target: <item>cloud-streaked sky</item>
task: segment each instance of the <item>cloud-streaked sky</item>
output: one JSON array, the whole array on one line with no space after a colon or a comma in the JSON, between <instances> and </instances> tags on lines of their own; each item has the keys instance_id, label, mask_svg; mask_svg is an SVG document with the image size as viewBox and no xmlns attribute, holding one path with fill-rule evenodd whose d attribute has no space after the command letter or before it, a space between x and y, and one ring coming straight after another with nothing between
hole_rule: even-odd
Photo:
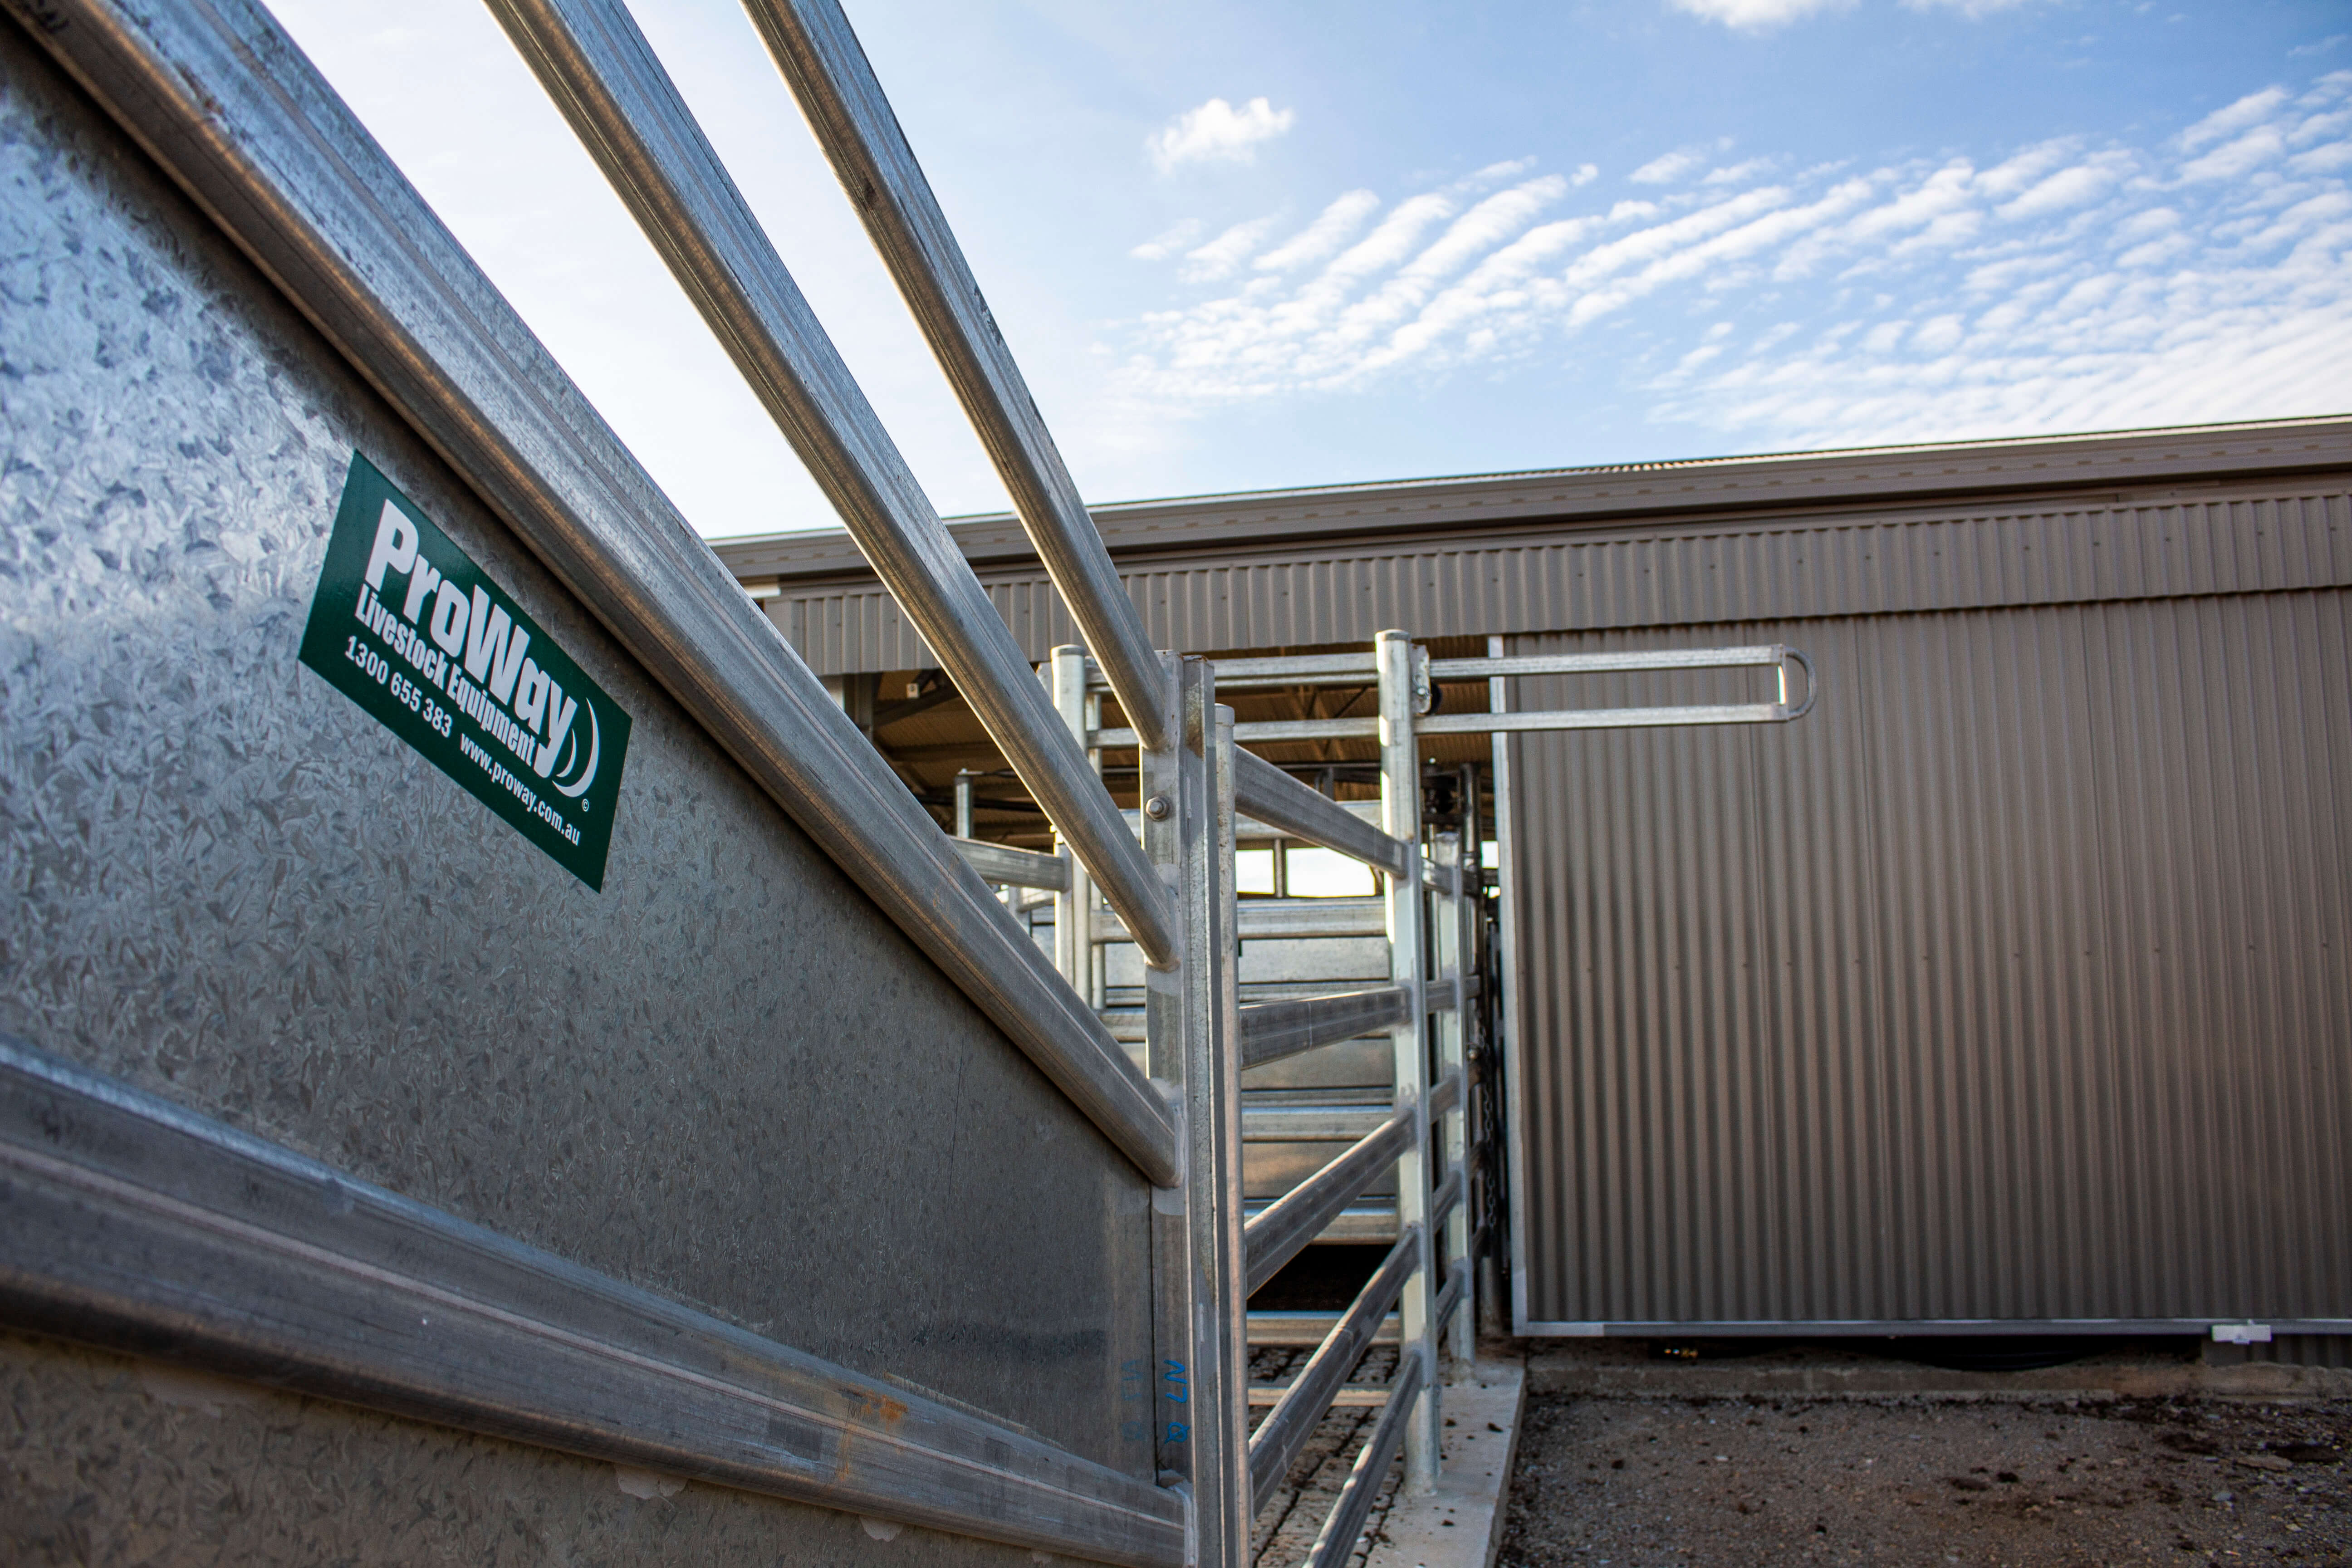
<instances>
[{"instance_id":1,"label":"cloud-streaked sky","mask_svg":"<svg viewBox=\"0 0 2352 1568\"><path fill-rule=\"evenodd\" d=\"M848 0L847 6L1083 489L1096 500L1604 462L2352 411L2352 11L2318 0L2170 5L2126 0L1612 0L1612 4L1149 5L1095 0ZM827 508L476 0L277 0L279 16L699 528L713 536L826 525ZM999 509L1003 496L749 26L730 0L639 0L635 13L942 511Z\"/></svg>"}]
</instances>

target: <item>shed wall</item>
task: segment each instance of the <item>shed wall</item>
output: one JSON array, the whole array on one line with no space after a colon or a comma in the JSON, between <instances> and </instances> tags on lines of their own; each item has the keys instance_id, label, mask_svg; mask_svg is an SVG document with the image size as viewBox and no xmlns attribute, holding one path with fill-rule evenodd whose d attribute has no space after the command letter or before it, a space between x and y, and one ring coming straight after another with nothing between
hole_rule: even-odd
<instances>
[{"instance_id":1,"label":"shed wall","mask_svg":"<svg viewBox=\"0 0 2352 1568\"><path fill-rule=\"evenodd\" d=\"M1514 652L1789 641L1813 655L1823 694L1809 719L1780 728L1526 736L1513 742L1513 869L1523 991L1519 1099L1528 1318L1538 1322L2352 1317L2352 839L2341 806L2352 795L2352 595L2326 590L1689 626L1668 634L1585 634L1517 639ZM1706 677L1518 681L1515 708L1696 699ZM2198 557L2249 559L2272 542L2253 536Z\"/></svg>"},{"instance_id":2,"label":"shed wall","mask_svg":"<svg viewBox=\"0 0 2352 1568\"><path fill-rule=\"evenodd\" d=\"M1697 625L1727 620L1866 615L2352 585L2352 508L2344 474L2146 492L2100 491L2063 500L1941 508L1913 505L1838 515L1458 535L1439 542L1371 542L1252 552L1123 566L1124 580L1158 646L1193 650L1368 644L1379 630L1402 626L1423 637ZM787 585L767 611L820 674L926 668L936 663L879 584ZM1074 623L1042 571L983 573L992 597L1032 660L1078 637Z\"/></svg>"}]
</instances>

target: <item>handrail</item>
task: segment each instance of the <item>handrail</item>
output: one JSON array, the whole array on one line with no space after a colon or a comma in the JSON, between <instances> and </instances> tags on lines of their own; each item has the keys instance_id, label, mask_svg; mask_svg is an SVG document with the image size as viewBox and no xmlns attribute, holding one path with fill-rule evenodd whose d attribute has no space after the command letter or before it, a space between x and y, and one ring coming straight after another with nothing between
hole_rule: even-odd
<instances>
[{"instance_id":1,"label":"handrail","mask_svg":"<svg viewBox=\"0 0 2352 1568\"><path fill-rule=\"evenodd\" d=\"M1780 644L1731 647L1623 651L1586 654L1547 654L1432 658L1429 674L1433 681L1463 682L1492 679L1667 669L1730 668L1770 666L1780 662L1783 651Z\"/></svg>"},{"instance_id":2,"label":"handrail","mask_svg":"<svg viewBox=\"0 0 2352 1568\"><path fill-rule=\"evenodd\" d=\"M1407 847L1256 754L1244 752L1235 756L1236 808L1276 829L1400 876L1405 871ZM1236 741L1247 740L1250 725L1234 725Z\"/></svg>"},{"instance_id":3,"label":"handrail","mask_svg":"<svg viewBox=\"0 0 2352 1568\"><path fill-rule=\"evenodd\" d=\"M1247 1262L1245 1293L1254 1293L1369 1186L1412 1143L1413 1124L1410 1114L1402 1110L1247 1223L1243 1233Z\"/></svg>"},{"instance_id":4,"label":"handrail","mask_svg":"<svg viewBox=\"0 0 2352 1568\"><path fill-rule=\"evenodd\" d=\"M487 0L495 14L866 553L1041 807L1124 918L1150 963L1166 968L1179 949L1170 898L1004 624L637 26L619 0Z\"/></svg>"},{"instance_id":5,"label":"handrail","mask_svg":"<svg viewBox=\"0 0 2352 1568\"><path fill-rule=\"evenodd\" d=\"M1241 940L1255 941L1385 935L1386 911L1384 900L1350 897L1277 900L1255 899L1238 902L1236 933ZM1097 944L1129 942L1125 926L1113 912L1097 909L1088 934Z\"/></svg>"},{"instance_id":6,"label":"handrail","mask_svg":"<svg viewBox=\"0 0 2352 1568\"><path fill-rule=\"evenodd\" d=\"M987 841L958 837L950 840L959 855L991 885L1066 891L1070 885L1070 865L1064 858Z\"/></svg>"},{"instance_id":7,"label":"handrail","mask_svg":"<svg viewBox=\"0 0 2352 1568\"><path fill-rule=\"evenodd\" d=\"M1124 710L1156 748L1175 744L1175 715L1167 701L1158 656L860 44L835 0L747 0L746 9L791 88L1005 484L1018 516Z\"/></svg>"},{"instance_id":8,"label":"handrail","mask_svg":"<svg viewBox=\"0 0 2352 1568\"><path fill-rule=\"evenodd\" d=\"M1370 1439L1360 1452L1338 1501L1316 1540L1306 1568L1341 1568L1349 1559L1369 1511L1406 1435L1407 1425L1426 1377L1421 1348L1409 1344L1402 1349L1397 1372L1391 1378L1388 1401Z\"/></svg>"},{"instance_id":9,"label":"handrail","mask_svg":"<svg viewBox=\"0 0 2352 1568\"><path fill-rule=\"evenodd\" d=\"M1333 1142L1350 1144L1377 1131L1391 1112L1387 1105L1357 1106L1309 1104L1281 1104L1266 1106L1245 1105L1241 1115L1244 1142Z\"/></svg>"},{"instance_id":10,"label":"handrail","mask_svg":"<svg viewBox=\"0 0 2352 1568\"><path fill-rule=\"evenodd\" d=\"M1416 732L1423 735L1512 733L1703 725L1723 725L1784 722L1799 715L1776 702L1555 710L1517 710L1501 713L1433 714L1416 722Z\"/></svg>"},{"instance_id":11,"label":"handrail","mask_svg":"<svg viewBox=\"0 0 2352 1568\"><path fill-rule=\"evenodd\" d=\"M130 7L117 0L51 0L31 34L226 231L752 778L1154 1183L1174 1179L1177 1135L1166 1104L978 879L739 585L277 24L245 0Z\"/></svg>"},{"instance_id":12,"label":"handrail","mask_svg":"<svg viewBox=\"0 0 2352 1568\"><path fill-rule=\"evenodd\" d=\"M1418 1230L1410 1230L1402 1237L1251 1437L1248 1454L1254 1504L1260 1509L1286 1476L1300 1449L1317 1428L1336 1393L1371 1343L1379 1325L1393 1307L1418 1258Z\"/></svg>"},{"instance_id":13,"label":"handrail","mask_svg":"<svg viewBox=\"0 0 2352 1568\"><path fill-rule=\"evenodd\" d=\"M1255 1067L1324 1046L1391 1027L1407 1017L1412 998L1406 987L1390 986L1253 1004L1239 1008L1241 1058L1244 1067Z\"/></svg>"}]
</instances>

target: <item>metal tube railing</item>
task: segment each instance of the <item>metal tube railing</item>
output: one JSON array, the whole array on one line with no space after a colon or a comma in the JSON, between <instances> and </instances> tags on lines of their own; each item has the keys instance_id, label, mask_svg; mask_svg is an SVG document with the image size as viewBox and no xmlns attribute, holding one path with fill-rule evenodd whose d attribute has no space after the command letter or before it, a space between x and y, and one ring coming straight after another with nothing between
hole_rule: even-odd
<instances>
[{"instance_id":1,"label":"metal tube railing","mask_svg":"<svg viewBox=\"0 0 2352 1568\"><path fill-rule=\"evenodd\" d=\"M834 0L746 0L746 9L802 108L1007 488L1017 514L1131 723L1154 748L1175 744L1174 717L1166 704L1159 658L898 122L849 24Z\"/></svg>"},{"instance_id":2,"label":"metal tube railing","mask_svg":"<svg viewBox=\"0 0 2352 1568\"><path fill-rule=\"evenodd\" d=\"M1057 831L1072 845L1155 967L1175 963L1178 941L1166 893L1004 625L635 24L617 0L487 0L490 6L750 384Z\"/></svg>"},{"instance_id":3,"label":"metal tube railing","mask_svg":"<svg viewBox=\"0 0 2352 1568\"><path fill-rule=\"evenodd\" d=\"M1012 1040L1154 1182L1174 1179L1174 1119L1094 1015L1076 999L735 582L419 196L273 22L245 4L121 6L108 0L58 0L33 36L177 181L676 700Z\"/></svg>"},{"instance_id":4,"label":"metal tube railing","mask_svg":"<svg viewBox=\"0 0 2352 1568\"><path fill-rule=\"evenodd\" d=\"M1306 1568L1341 1568L1349 1561L1381 1485L1421 1405L1427 1378L1426 1347L1407 1342L1401 1351L1398 1369L1391 1382L1388 1401L1371 1436L1359 1454L1339 1500L1310 1552Z\"/></svg>"},{"instance_id":5,"label":"metal tube railing","mask_svg":"<svg viewBox=\"0 0 2352 1568\"><path fill-rule=\"evenodd\" d=\"M1236 766L1236 798L1239 810L1295 837L1331 849L1400 876L1405 868L1405 846L1255 753L1240 752ZM1246 740L1248 726L1235 725L1236 741Z\"/></svg>"},{"instance_id":6,"label":"metal tube railing","mask_svg":"<svg viewBox=\"0 0 2352 1568\"><path fill-rule=\"evenodd\" d=\"M1409 1115L1397 1111L1374 1131L1341 1153L1312 1176L1247 1222L1243 1234L1247 1260L1246 1290L1253 1294L1366 1190L1381 1173L1412 1148L1414 1122Z\"/></svg>"},{"instance_id":7,"label":"metal tube railing","mask_svg":"<svg viewBox=\"0 0 2352 1568\"><path fill-rule=\"evenodd\" d=\"M1402 1021L1412 1004L1411 993L1401 986L1385 987L1253 1004L1240 1008L1241 1051L1244 1066L1255 1067L1335 1042L1385 1030Z\"/></svg>"},{"instance_id":8,"label":"metal tube railing","mask_svg":"<svg viewBox=\"0 0 2352 1568\"><path fill-rule=\"evenodd\" d=\"M1284 1478L1321 1420L1333 1397L1371 1344L1379 1325L1393 1306L1418 1256L1418 1235L1403 1234L1352 1303L1250 1438L1249 1460L1254 1505L1261 1509Z\"/></svg>"},{"instance_id":9,"label":"metal tube railing","mask_svg":"<svg viewBox=\"0 0 2352 1568\"><path fill-rule=\"evenodd\" d=\"M1070 885L1071 867L1063 858L982 840L957 837L950 841L962 859L991 885L1066 891Z\"/></svg>"}]
</instances>

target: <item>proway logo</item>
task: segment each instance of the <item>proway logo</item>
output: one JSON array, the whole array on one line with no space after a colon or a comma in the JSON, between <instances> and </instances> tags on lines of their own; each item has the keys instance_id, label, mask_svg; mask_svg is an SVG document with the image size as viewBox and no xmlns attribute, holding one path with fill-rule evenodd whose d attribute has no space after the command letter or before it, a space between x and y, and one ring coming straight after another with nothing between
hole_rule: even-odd
<instances>
[{"instance_id":1,"label":"proway logo","mask_svg":"<svg viewBox=\"0 0 2352 1568\"><path fill-rule=\"evenodd\" d=\"M630 719L478 565L362 457L354 453L299 657L592 888L601 890L628 734Z\"/></svg>"}]
</instances>

